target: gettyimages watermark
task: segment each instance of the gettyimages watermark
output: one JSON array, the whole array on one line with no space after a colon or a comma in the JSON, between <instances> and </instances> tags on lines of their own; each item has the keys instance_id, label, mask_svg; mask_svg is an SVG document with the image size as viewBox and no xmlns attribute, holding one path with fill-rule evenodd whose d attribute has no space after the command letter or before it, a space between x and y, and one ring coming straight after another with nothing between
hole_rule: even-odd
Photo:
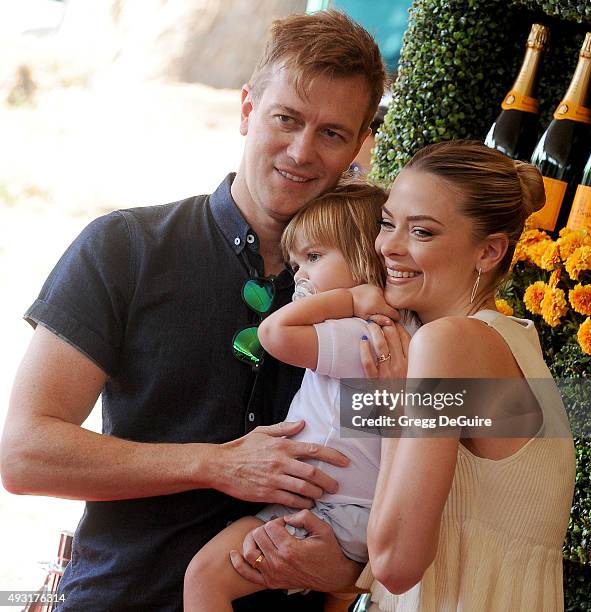
<instances>
[{"instance_id":1,"label":"gettyimages watermark","mask_svg":"<svg viewBox=\"0 0 591 612\"><path fill-rule=\"evenodd\" d=\"M543 437L591 437L591 379L565 379L557 381L546 379L399 379L386 380L343 379L340 385L340 424L342 437L361 437L369 434L385 437L512 437L524 438Z\"/></svg>"}]
</instances>

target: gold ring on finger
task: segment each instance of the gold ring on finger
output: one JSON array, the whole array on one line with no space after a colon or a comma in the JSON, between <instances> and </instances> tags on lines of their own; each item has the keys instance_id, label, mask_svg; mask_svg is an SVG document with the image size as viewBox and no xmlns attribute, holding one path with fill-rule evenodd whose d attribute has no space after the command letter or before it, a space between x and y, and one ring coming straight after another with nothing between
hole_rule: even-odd
<instances>
[{"instance_id":1,"label":"gold ring on finger","mask_svg":"<svg viewBox=\"0 0 591 612\"><path fill-rule=\"evenodd\" d=\"M388 355L384 354L378 356L377 361L378 364L382 363L390 359L391 357L391 353L386 354Z\"/></svg>"}]
</instances>

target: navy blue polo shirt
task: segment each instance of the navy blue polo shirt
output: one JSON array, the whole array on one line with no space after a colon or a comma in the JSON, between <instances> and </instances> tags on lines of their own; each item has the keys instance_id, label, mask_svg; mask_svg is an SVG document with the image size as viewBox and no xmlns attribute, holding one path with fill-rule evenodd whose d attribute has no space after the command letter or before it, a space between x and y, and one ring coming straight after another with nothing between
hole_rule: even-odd
<instances>
[{"instance_id":1,"label":"navy blue polo shirt","mask_svg":"<svg viewBox=\"0 0 591 612\"><path fill-rule=\"evenodd\" d=\"M24 317L33 325L41 323L81 351L109 375L102 394L103 433L138 442L198 442L221 443L240 437L258 425L282 421L301 382L302 371L278 362L267 355L258 374L232 356L231 343L235 330L260 319L241 301L241 285L253 274L263 275L263 261L258 252L259 239L244 219L229 193L233 175L229 175L211 196L197 196L173 204L116 211L92 222L65 252ZM194 490L172 495L106 502L88 502L74 539L72 560L59 587L67 598L59 611L180 611L182 607L182 583L185 570L193 555L232 519L255 512L260 506L235 500L215 490ZM277 277L274 309L290 301L293 288L291 274L286 270ZM255 609L276 609L277 604L269 603ZM295 606L299 596L289 598Z\"/></svg>"}]
</instances>

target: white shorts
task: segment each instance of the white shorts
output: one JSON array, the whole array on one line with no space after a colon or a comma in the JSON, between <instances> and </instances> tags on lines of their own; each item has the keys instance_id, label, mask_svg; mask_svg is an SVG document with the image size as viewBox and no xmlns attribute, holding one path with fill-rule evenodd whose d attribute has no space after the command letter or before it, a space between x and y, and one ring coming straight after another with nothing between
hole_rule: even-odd
<instances>
[{"instance_id":1,"label":"white shorts","mask_svg":"<svg viewBox=\"0 0 591 612\"><path fill-rule=\"evenodd\" d=\"M351 559L360 563L368 562L367 543L367 526L371 507L351 504L336 504L317 501L311 512L330 525L345 555ZM294 514L300 510L277 504L270 504L263 509L255 516L265 522L289 514ZM295 536L302 539L308 536L305 529L291 526L286 524L286 529Z\"/></svg>"}]
</instances>

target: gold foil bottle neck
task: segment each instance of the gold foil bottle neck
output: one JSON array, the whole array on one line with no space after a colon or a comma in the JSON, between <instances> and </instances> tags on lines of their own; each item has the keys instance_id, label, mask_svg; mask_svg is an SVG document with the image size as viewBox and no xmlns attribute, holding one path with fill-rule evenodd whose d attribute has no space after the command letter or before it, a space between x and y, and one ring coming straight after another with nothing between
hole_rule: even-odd
<instances>
[{"instance_id":1,"label":"gold foil bottle neck","mask_svg":"<svg viewBox=\"0 0 591 612\"><path fill-rule=\"evenodd\" d=\"M530 33L528 37L527 43L527 47L537 49L544 49L548 41L549 35L549 28L541 24L534 23L531 28Z\"/></svg>"},{"instance_id":2,"label":"gold foil bottle neck","mask_svg":"<svg viewBox=\"0 0 591 612\"><path fill-rule=\"evenodd\" d=\"M587 58L591 58L591 32L587 32L580 52L580 56L583 57Z\"/></svg>"}]
</instances>

